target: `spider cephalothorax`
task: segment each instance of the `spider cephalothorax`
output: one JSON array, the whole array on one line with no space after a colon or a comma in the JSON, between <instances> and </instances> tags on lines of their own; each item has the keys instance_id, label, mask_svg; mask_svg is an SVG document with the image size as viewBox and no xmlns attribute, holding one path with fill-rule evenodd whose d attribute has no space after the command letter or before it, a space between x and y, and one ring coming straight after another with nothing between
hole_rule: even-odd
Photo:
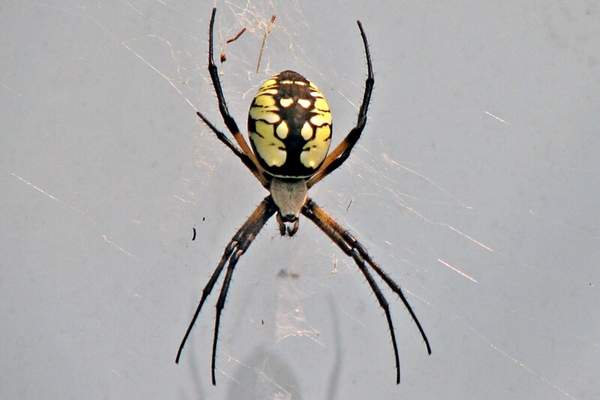
<instances>
[{"instance_id":1,"label":"spider cephalothorax","mask_svg":"<svg viewBox=\"0 0 600 400\"><path fill-rule=\"evenodd\" d=\"M234 270L240 257L248 248L266 222L275 214L281 235L293 235L298 230L299 214L303 215L314 223L347 255L352 257L368 283L385 313L392 341L396 366L396 382L400 382L399 356L389 306L372 274L374 272L399 296L417 326L430 354L431 348L423 329L400 287L370 256L362 245L324 210L308 197L308 189L335 170L347 159L365 127L374 78L368 44L361 23L357 21L365 49L368 73L365 85L365 90L356 125L333 151L328 154L332 129L332 117L328 103L318 87L298 73L286 70L265 81L254 98L249 111L248 130L252 149L248 144L228 110L213 55L213 31L216 9L213 9L210 22L208 68L217 97L220 112L227 127L236 141L236 145L201 113L196 113L226 146L234 152L270 194L266 197L232 238L204 289L199 303L178 350L176 362L180 359L183 348L203 305L226 265L227 269L216 307L216 314L211 367L212 383L216 385L215 372L216 350L221 314Z\"/></svg>"}]
</instances>

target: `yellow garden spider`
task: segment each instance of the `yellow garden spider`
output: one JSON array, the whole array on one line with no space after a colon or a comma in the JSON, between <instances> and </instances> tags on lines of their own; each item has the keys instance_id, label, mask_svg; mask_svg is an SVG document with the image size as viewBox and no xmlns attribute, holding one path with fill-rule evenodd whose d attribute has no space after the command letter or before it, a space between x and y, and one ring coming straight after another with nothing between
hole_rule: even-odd
<instances>
[{"instance_id":1,"label":"yellow garden spider","mask_svg":"<svg viewBox=\"0 0 600 400\"><path fill-rule=\"evenodd\" d=\"M359 139L367 120L367 111L374 83L374 78L368 44L361 22L357 22L365 49L368 71L363 98L356 125L335 149L327 156L331 139L332 117L327 101L317 86L296 72L284 71L263 82L249 109L248 129L252 150L248 145L227 107L217 69L213 57L213 33L216 8L213 8L209 28L209 44L208 69L217 96L219 109L225 124L236 140L239 148L201 113L196 113L225 145L232 150L270 193L259 205L227 245L221 259L202 292L202 296L178 350L175 362L178 363L184 346L205 301L211 292L227 263L227 269L216 307L211 370L212 382L215 386L215 361L220 319L234 270L239 259L248 248L266 222L275 214L281 235L293 236L298 229L300 213L312 221L347 255L353 258L375 295L386 316L393 346L396 368L396 383L400 382L399 358L396 339L388 304L371 273L370 268L400 297L420 332L430 355L431 351L428 339L419 321L398 284L374 262L363 246L325 211L307 196L307 190L342 165Z\"/></svg>"}]
</instances>

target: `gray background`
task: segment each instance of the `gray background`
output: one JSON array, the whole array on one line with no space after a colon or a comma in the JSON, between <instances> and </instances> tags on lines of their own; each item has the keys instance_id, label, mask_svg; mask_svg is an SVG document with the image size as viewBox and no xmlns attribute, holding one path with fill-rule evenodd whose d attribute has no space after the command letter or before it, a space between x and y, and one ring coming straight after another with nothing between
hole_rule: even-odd
<instances>
[{"instance_id":1,"label":"gray background","mask_svg":"<svg viewBox=\"0 0 600 400\"><path fill-rule=\"evenodd\" d=\"M280 238L271 220L238 265L222 321L216 389L210 385L210 348L216 296L210 298L178 367L172 361L200 292L232 234L265 194L250 174L193 114L198 108L223 128L206 70L208 19L212 1L0 1L0 322L0 399L388 399L600 399L599 184L600 5L598 1L394 2L354 2L246 1L220 2L216 26L217 49L243 26L249 31L226 49L228 60L222 67L224 87L232 111L244 128L249 104L260 82L279 70L293 68L319 84L334 110L335 144L353 126L367 68L355 20L361 17L371 44L377 80L367 128L347 164L312 190L312 196L358 236L381 265L404 287L431 340L434 355L428 357L417 331L400 302L388 291L399 341L403 383L396 387L392 350L383 313L355 265L305 219L295 239ZM265 25L272 14L278 16L258 74L254 72Z\"/></svg>"}]
</instances>

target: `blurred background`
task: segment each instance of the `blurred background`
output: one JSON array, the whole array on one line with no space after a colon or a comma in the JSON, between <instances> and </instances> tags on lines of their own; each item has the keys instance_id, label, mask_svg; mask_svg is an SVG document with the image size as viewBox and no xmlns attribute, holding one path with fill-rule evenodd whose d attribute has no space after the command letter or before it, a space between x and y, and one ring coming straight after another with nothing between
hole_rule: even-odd
<instances>
[{"instance_id":1,"label":"blurred background","mask_svg":"<svg viewBox=\"0 0 600 400\"><path fill-rule=\"evenodd\" d=\"M600 398L600 268L600 164L597 153L600 149L600 2L592 1L425 2L421 1L240 1L108 0L23 1L5 0L0 3L0 320L0 397L4 399L481 399L553 399L590 400ZM222 318L217 363L217 387L210 385L210 360L216 290L208 300L178 366L174 362L176 351L204 286L232 235L266 194L253 177L194 115L198 109L224 130L207 72L208 24L212 6L218 7L215 29L216 52L227 60L219 65L229 109L244 128L249 104L262 80L284 69L296 70L321 87L334 112L334 145L354 126L367 68L356 20L362 20L371 45L376 81L367 127L348 162L311 191L312 197L362 240L376 261L404 288L431 341L433 354L428 356L418 332L400 301L387 289L399 345L403 382L396 386L393 353L384 314L356 265L305 218L295 238L280 238L275 221L270 221L238 264ZM246 31L234 43L225 43L244 27Z\"/></svg>"}]
</instances>

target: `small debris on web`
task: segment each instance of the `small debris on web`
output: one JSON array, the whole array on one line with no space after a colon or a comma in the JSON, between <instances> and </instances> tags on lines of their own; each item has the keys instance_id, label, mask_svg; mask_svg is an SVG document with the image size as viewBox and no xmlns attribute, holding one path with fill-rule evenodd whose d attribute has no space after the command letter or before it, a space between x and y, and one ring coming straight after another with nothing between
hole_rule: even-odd
<instances>
[{"instance_id":1,"label":"small debris on web","mask_svg":"<svg viewBox=\"0 0 600 400\"><path fill-rule=\"evenodd\" d=\"M196 230L194 226L193 229L193 235L192 240L193 242L196 238Z\"/></svg>"},{"instance_id":2,"label":"small debris on web","mask_svg":"<svg viewBox=\"0 0 600 400\"><path fill-rule=\"evenodd\" d=\"M230 38L226 40L226 45L227 45L234 42L242 36L242 34L246 32L246 28L244 26L237 34ZM225 51L224 49L220 54L220 63L224 63L227 59Z\"/></svg>"},{"instance_id":3,"label":"small debris on web","mask_svg":"<svg viewBox=\"0 0 600 400\"><path fill-rule=\"evenodd\" d=\"M298 279L300 275L298 273L294 272L289 272L285 269L281 268L277 275L278 278L285 278Z\"/></svg>"},{"instance_id":4,"label":"small debris on web","mask_svg":"<svg viewBox=\"0 0 600 400\"><path fill-rule=\"evenodd\" d=\"M256 72L257 74L259 71L263 53L268 35L270 34L273 28L274 23L276 19L276 15L272 15L269 23L266 28L265 33L264 33L261 45L258 59L257 63Z\"/></svg>"}]
</instances>

